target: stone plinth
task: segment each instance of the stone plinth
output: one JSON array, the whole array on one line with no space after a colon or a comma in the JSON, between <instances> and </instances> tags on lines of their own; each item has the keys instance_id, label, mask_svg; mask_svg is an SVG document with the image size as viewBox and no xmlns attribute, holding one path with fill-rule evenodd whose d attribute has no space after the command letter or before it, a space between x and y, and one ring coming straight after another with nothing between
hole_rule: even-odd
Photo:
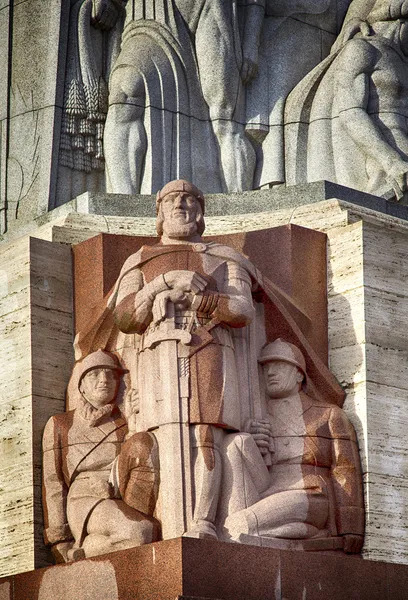
<instances>
[{"instance_id":1,"label":"stone plinth","mask_svg":"<svg viewBox=\"0 0 408 600\"><path fill-rule=\"evenodd\" d=\"M208 236L257 231L293 224L324 232L328 235L328 311L330 368L348 392L345 409L357 430L363 467L367 516L364 558L408 563L408 473L407 462L408 380L405 323L408 310L408 208L332 184L318 183L275 191L253 192L234 196L234 200L210 197L206 220ZM21 572L44 564L39 511L39 441L47 416L63 410L63 397L73 358L72 347L70 245L90 239L101 233L126 235L147 237L154 236L154 198L108 196L103 210L102 197L86 195L50 214L35 224L37 240L8 238L0 247L0 315L0 345L6 370L1 371L1 407L6 411L0 420L2 441L0 454L3 458L0 499L3 510L0 529L3 548L1 570L3 574ZM35 249L47 250L45 256L35 262L36 277L28 278L33 265L27 258ZM97 294L106 295L115 278L111 273ZM34 291L38 288L43 303L37 309ZM221 202L225 200L230 213L221 215ZM44 325L43 316L51 319L52 324ZM52 368L42 369L42 359ZM46 389L39 384L47 377Z\"/></svg>"},{"instance_id":2,"label":"stone plinth","mask_svg":"<svg viewBox=\"0 0 408 600\"><path fill-rule=\"evenodd\" d=\"M69 597L79 600L171 600L257 600L261 599L294 600L309 598L316 600L397 600L405 598L408 581L408 567L365 560L336 553L328 554L302 553L184 538L171 540L64 565L21 574L0 582L0 600L65 600Z\"/></svg>"}]
</instances>

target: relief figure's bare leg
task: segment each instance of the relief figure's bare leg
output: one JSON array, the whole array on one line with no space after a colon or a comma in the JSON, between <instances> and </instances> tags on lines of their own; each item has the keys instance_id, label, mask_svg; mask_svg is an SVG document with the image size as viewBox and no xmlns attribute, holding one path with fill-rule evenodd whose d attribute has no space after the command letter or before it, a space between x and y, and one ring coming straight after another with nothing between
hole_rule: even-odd
<instances>
[{"instance_id":1,"label":"relief figure's bare leg","mask_svg":"<svg viewBox=\"0 0 408 600\"><path fill-rule=\"evenodd\" d=\"M221 0L206 2L201 13L195 37L196 43L196 51L202 90L204 98L209 107L211 121L220 149L220 158L225 184L225 191L232 192L252 189L256 157L254 149L246 136L242 117L239 113L239 105L243 97L243 92L239 66L234 46L234 35L230 3Z\"/></svg>"},{"instance_id":2,"label":"relief figure's bare leg","mask_svg":"<svg viewBox=\"0 0 408 600\"><path fill-rule=\"evenodd\" d=\"M221 482L222 466L220 451L220 445L225 434L222 429L208 425L196 425L191 427L191 435L193 454L193 484L195 500L194 504L193 525L185 535L191 537L217 537L215 523Z\"/></svg>"},{"instance_id":3,"label":"relief figure's bare leg","mask_svg":"<svg viewBox=\"0 0 408 600\"><path fill-rule=\"evenodd\" d=\"M323 531L327 522L329 511L329 505L326 496L322 493L312 493L306 490L289 490L272 494L246 509L230 515L225 522L225 526L231 538L236 540L242 534L294 539L304 539L316 536Z\"/></svg>"},{"instance_id":4,"label":"relief figure's bare leg","mask_svg":"<svg viewBox=\"0 0 408 600\"><path fill-rule=\"evenodd\" d=\"M104 139L104 149L106 164L107 191L111 193L136 194L140 192L144 161L147 147L147 138L143 121L145 101L145 92L143 80L136 70L129 67L119 67L112 74L110 82L110 89L109 108L105 126Z\"/></svg>"}]
</instances>

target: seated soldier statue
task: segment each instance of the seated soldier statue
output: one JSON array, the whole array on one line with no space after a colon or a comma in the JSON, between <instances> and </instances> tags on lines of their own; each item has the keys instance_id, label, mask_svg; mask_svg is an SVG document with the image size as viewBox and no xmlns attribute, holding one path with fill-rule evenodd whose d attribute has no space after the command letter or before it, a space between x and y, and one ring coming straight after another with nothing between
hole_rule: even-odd
<instances>
[{"instance_id":1,"label":"seated soldier statue","mask_svg":"<svg viewBox=\"0 0 408 600\"><path fill-rule=\"evenodd\" d=\"M292 344L279 339L263 347L259 360L263 368L267 400L267 417L261 421L251 421L249 425L250 434L231 434L226 445L226 475L232 483L224 529L225 538L233 541L251 543L250 537L264 538L266 546L268 537L292 541L285 547L293 547L293 540L302 540L300 547L308 548L302 541L324 539L321 549L341 548L348 553L359 553L363 544L364 518L362 483L358 447L354 429L343 410L334 404L311 398L302 389L307 383L305 359L300 350ZM262 459L271 454L269 462ZM314 549L320 548L314 541Z\"/></svg>"},{"instance_id":2,"label":"seated soldier statue","mask_svg":"<svg viewBox=\"0 0 408 600\"><path fill-rule=\"evenodd\" d=\"M160 536L160 525L153 516L158 491L159 479L158 448L154 435L150 433L136 433L126 440L127 426L116 403L121 375L125 372L121 367L116 355L98 349L75 366L70 385L76 394L76 409L50 417L45 429L43 440L43 498L45 527L44 536L46 544L50 545L57 562L74 560L141 545L158 540Z\"/></svg>"}]
</instances>

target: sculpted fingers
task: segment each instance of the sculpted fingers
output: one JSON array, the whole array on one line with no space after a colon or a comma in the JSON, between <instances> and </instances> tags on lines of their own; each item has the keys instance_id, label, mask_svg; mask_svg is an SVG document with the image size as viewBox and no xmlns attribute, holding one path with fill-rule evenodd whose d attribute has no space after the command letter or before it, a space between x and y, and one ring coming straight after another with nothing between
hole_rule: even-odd
<instances>
[{"instance_id":1,"label":"sculpted fingers","mask_svg":"<svg viewBox=\"0 0 408 600\"><path fill-rule=\"evenodd\" d=\"M152 310L153 320L154 323L157 323L164 319L166 315L166 311L167 301L169 296L169 292L165 291L157 295L153 304Z\"/></svg>"},{"instance_id":2,"label":"sculpted fingers","mask_svg":"<svg viewBox=\"0 0 408 600\"><path fill-rule=\"evenodd\" d=\"M206 287L208 283L207 279L201 275L197 273L194 273L193 276L191 283L191 291L194 293L203 292Z\"/></svg>"}]
</instances>

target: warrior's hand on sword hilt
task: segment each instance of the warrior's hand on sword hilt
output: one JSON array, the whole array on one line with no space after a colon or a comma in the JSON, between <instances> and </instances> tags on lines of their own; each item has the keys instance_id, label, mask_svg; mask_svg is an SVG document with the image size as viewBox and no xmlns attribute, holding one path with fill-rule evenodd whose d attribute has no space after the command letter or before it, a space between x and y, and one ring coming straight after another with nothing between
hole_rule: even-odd
<instances>
[{"instance_id":1,"label":"warrior's hand on sword hilt","mask_svg":"<svg viewBox=\"0 0 408 600\"><path fill-rule=\"evenodd\" d=\"M204 291L204 290L208 284L207 278L193 271L183 270L176 270L167 272L163 276L164 280L169 289L178 290L195 294Z\"/></svg>"}]
</instances>

